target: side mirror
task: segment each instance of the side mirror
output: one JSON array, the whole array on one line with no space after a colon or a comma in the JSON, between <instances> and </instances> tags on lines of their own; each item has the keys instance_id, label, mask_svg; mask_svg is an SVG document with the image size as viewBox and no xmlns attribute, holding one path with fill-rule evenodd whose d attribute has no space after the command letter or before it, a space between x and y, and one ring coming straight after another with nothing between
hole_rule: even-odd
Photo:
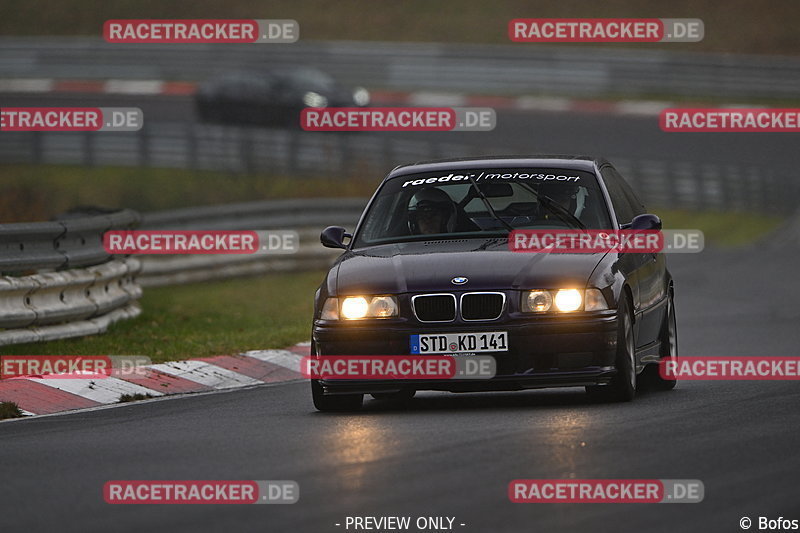
<instances>
[{"instance_id":1,"label":"side mirror","mask_svg":"<svg viewBox=\"0 0 800 533\"><path fill-rule=\"evenodd\" d=\"M629 226L629 229L636 230L662 230L662 221L657 215L651 214L642 214L634 217Z\"/></svg>"},{"instance_id":2,"label":"side mirror","mask_svg":"<svg viewBox=\"0 0 800 533\"><path fill-rule=\"evenodd\" d=\"M350 238L353 236L346 232L345 228L337 226L331 226L324 229L320 236L320 240L323 246L330 248L346 249L348 247L343 242L344 238Z\"/></svg>"}]
</instances>

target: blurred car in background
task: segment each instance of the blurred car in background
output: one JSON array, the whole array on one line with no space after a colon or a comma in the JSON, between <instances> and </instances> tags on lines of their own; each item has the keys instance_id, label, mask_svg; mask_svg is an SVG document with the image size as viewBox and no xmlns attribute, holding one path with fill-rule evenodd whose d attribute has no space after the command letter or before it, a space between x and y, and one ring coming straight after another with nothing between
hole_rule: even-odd
<instances>
[{"instance_id":1,"label":"blurred car in background","mask_svg":"<svg viewBox=\"0 0 800 533\"><path fill-rule=\"evenodd\" d=\"M348 88L340 84L325 72L312 68L280 68L262 72L242 71L230 73L207 81L198 88L195 99L197 112L202 122L229 124L243 124L287 128L299 128L300 112L307 107L366 107L370 100L369 92L363 87Z\"/></svg>"}]
</instances>

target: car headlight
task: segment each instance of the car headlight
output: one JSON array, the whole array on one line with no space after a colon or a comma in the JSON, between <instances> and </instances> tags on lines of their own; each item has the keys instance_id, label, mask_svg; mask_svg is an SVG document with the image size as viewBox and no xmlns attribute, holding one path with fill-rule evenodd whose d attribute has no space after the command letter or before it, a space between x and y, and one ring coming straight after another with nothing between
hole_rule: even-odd
<instances>
[{"instance_id":1,"label":"car headlight","mask_svg":"<svg viewBox=\"0 0 800 533\"><path fill-rule=\"evenodd\" d=\"M353 100L355 104L362 107L368 105L370 101L370 94L365 88L361 87L357 87L353 93Z\"/></svg>"},{"instance_id":2,"label":"car headlight","mask_svg":"<svg viewBox=\"0 0 800 533\"><path fill-rule=\"evenodd\" d=\"M548 291L542 290L527 291L527 295L523 299L523 311L532 312L545 312L551 309L553 302L552 294Z\"/></svg>"},{"instance_id":3,"label":"car headlight","mask_svg":"<svg viewBox=\"0 0 800 533\"><path fill-rule=\"evenodd\" d=\"M538 290L525 291L522 295L521 307L523 312L538 313L552 311L567 313L581 310L588 311L608 310L607 302L601 291L595 288L591 288L586 290L576 289Z\"/></svg>"},{"instance_id":4,"label":"car headlight","mask_svg":"<svg viewBox=\"0 0 800 533\"><path fill-rule=\"evenodd\" d=\"M352 296L342 299L340 307L338 298L328 298L323 307L320 318L326 320L339 320L341 311L341 318L348 320L356 320L368 318L385 318L398 316L399 312L396 298L393 296L384 295L380 296Z\"/></svg>"},{"instance_id":5,"label":"car headlight","mask_svg":"<svg viewBox=\"0 0 800 533\"><path fill-rule=\"evenodd\" d=\"M307 107L318 108L326 107L328 104L328 99L324 96L318 93L311 91L304 93L303 102Z\"/></svg>"},{"instance_id":6,"label":"car headlight","mask_svg":"<svg viewBox=\"0 0 800 533\"><path fill-rule=\"evenodd\" d=\"M348 297L343 300L341 308L343 317L347 319L360 319L366 317L369 309L369 304L365 298L360 296L358 297Z\"/></svg>"},{"instance_id":7,"label":"car headlight","mask_svg":"<svg viewBox=\"0 0 800 533\"><path fill-rule=\"evenodd\" d=\"M562 289L557 291L554 299L556 308L558 311L565 312L572 312L580 309L583 303L583 296L582 291L575 289Z\"/></svg>"},{"instance_id":8,"label":"car headlight","mask_svg":"<svg viewBox=\"0 0 800 533\"><path fill-rule=\"evenodd\" d=\"M395 298L391 296L374 296L369 305L367 316L369 317L382 318L390 317L398 315L398 306Z\"/></svg>"}]
</instances>

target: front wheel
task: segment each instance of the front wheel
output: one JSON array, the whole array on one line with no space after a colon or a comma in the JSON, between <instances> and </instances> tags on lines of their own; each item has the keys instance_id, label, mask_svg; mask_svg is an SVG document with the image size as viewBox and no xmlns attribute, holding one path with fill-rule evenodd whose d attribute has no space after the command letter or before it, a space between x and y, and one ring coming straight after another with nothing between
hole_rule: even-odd
<instances>
[{"instance_id":1,"label":"front wheel","mask_svg":"<svg viewBox=\"0 0 800 533\"><path fill-rule=\"evenodd\" d=\"M673 295L670 294L667 305L668 307L665 317L665 321L662 327L660 335L660 356L661 360L669 360L676 361L678 357L677 346L677 331ZM656 390L671 390L677 385L677 379L666 379L661 376L658 365L651 365L649 369L649 385Z\"/></svg>"},{"instance_id":2,"label":"front wheel","mask_svg":"<svg viewBox=\"0 0 800 533\"><path fill-rule=\"evenodd\" d=\"M586 392L593 400L602 401L625 402L633 400L637 389L637 379L635 361L635 341L632 324L632 316L627 297L622 293L617 313L617 353L615 363L617 373L608 385L594 386L586 386Z\"/></svg>"},{"instance_id":3,"label":"front wheel","mask_svg":"<svg viewBox=\"0 0 800 533\"><path fill-rule=\"evenodd\" d=\"M363 394L329 395L324 394L322 385L317 380L311 379L312 400L316 409L323 412L332 412L355 411L361 408L363 403Z\"/></svg>"}]
</instances>

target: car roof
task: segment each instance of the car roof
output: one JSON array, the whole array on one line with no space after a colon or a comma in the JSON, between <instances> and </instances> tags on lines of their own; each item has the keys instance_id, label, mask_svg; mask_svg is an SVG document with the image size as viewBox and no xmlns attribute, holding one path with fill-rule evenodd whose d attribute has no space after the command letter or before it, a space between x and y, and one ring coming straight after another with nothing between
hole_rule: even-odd
<instances>
[{"instance_id":1,"label":"car roof","mask_svg":"<svg viewBox=\"0 0 800 533\"><path fill-rule=\"evenodd\" d=\"M582 155L544 155L510 156L489 156L422 161L411 164L395 167L386 178L386 180L405 175L439 171L491 168L528 168L537 167L592 171L609 163L605 158Z\"/></svg>"}]
</instances>

